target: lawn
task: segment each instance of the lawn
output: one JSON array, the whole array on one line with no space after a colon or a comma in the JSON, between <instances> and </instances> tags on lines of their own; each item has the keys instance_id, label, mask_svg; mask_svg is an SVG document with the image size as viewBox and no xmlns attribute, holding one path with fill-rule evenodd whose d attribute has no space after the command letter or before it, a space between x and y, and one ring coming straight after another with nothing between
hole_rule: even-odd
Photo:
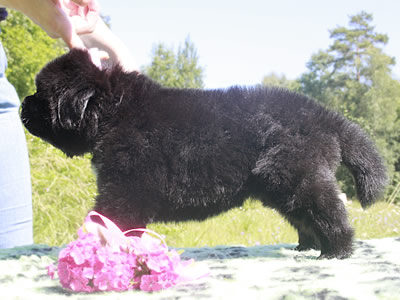
<instances>
[{"instance_id":1,"label":"lawn","mask_svg":"<svg viewBox=\"0 0 400 300\"><path fill-rule=\"evenodd\" d=\"M36 243L59 246L67 243L76 238L76 231L81 225L85 216L93 205L93 200L96 194L95 179L91 171L89 156L78 158L68 159L58 150L32 136L27 134L30 155L32 179L34 215L34 239ZM268 244L297 243L297 235L295 231L276 211L263 207L260 201L248 199L242 207L233 209L216 217L210 218L202 222L166 223L152 224L148 227L165 236L168 245L175 247L194 247L224 245L243 245L250 246ZM363 210L357 201L352 201L347 204L350 221L356 232L356 238L363 239L380 238L394 236L400 236L400 206L386 202L378 202L367 210Z\"/></svg>"}]
</instances>

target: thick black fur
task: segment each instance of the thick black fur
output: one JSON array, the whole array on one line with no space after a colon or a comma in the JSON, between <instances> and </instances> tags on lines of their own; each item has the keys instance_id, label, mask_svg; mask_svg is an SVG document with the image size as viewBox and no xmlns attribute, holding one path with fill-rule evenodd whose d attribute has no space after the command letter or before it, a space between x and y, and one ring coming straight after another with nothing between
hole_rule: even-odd
<instances>
[{"instance_id":1,"label":"thick black fur","mask_svg":"<svg viewBox=\"0 0 400 300\"><path fill-rule=\"evenodd\" d=\"M304 96L283 89L258 87L250 88L235 87L217 90L182 89L164 88L144 75L136 72L126 73L118 66L105 70L97 69L84 50L73 50L67 54L49 63L36 77L37 93L24 99L21 117L28 131L59 148L69 156L80 155L86 152L93 153L93 164L97 172L98 195L94 209L115 221L123 230L144 225L154 221L176 221L206 218L242 204L245 197L252 196L278 211L297 229L299 236L298 250L320 249L322 258L343 258L351 256L353 231L349 224L345 207L339 198L335 172L341 162L353 173L360 201L363 207L369 206L381 195L387 181L384 164L372 142L360 128L337 113L328 110Z\"/></svg>"}]
</instances>

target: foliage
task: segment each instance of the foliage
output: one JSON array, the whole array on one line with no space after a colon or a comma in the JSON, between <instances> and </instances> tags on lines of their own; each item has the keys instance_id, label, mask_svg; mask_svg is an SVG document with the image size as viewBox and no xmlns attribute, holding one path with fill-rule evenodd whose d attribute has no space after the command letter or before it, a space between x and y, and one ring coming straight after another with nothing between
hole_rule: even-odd
<instances>
[{"instance_id":1,"label":"foliage","mask_svg":"<svg viewBox=\"0 0 400 300\"><path fill-rule=\"evenodd\" d=\"M264 76L264 77L261 84L264 86L274 86L281 87L296 91L300 89L300 84L297 80L293 80L287 79L285 75L284 74L280 75L277 74L273 72L268 75Z\"/></svg>"},{"instance_id":2,"label":"foliage","mask_svg":"<svg viewBox=\"0 0 400 300\"><path fill-rule=\"evenodd\" d=\"M59 40L55 40L49 37L40 27L36 25L28 18L16 11L10 10L9 15L6 20L1 23L1 39L8 58L8 68L6 72L6 76L16 89L18 94L21 99L35 91L35 87L34 82L35 76L46 63L56 57L64 53L66 49L63 43Z\"/></svg>"},{"instance_id":3,"label":"foliage","mask_svg":"<svg viewBox=\"0 0 400 300\"><path fill-rule=\"evenodd\" d=\"M387 44L389 37L384 34L376 33L371 23L373 19L371 14L363 12L350 17L349 27L340 26L330 32L330 37L333 41L327 50L321 50L312 56L307 65L308 71L299 78L300 91L332 108L341 112L349 119L359 124L371 135L384 157L393 181L392 186L388 189L388 193L392 193L398 181L400 169L400 135L398 130L400 111L400 82L392 78L391 68L395 63L394 59L383 52L382 47ZM347 173L340 169L338 176L341 180L343 190L351 196L354 196L353 181ZM400 198L396 198L398 202Z\"/></svg>"},{"instance_id":4,"label":"foliage","mask_svg":"<svg viewBox=\"0 0 400 300\"><path fill-rule=\"evenodd\" d=\"M198 65L198 58L196 49L193 43L187 38L184 43L184 47L179 47L176 55L173 50L166 48L163 44L159 44L153 49L152 60L151 64L144 68L144 72L149 76L163 85L168 87L187 88L203 88L203 68Z\"/></svg>"},{"instance_id":5,"label":"foliage","mask_svg":"<svg viewBox=\"0 0 400 300\"><path fill-rule=\"evenodd\" d=\"M233 209L218 216L202 221L159 223L151 224L147 227L165 236L167 244L172 247L201 247L206 246L213 247L219 245L240 245L251 246L288 243L297 243L297 233L276 211L262 206L261 202L248 199L242 207ZM64 200L72 197L66 194L61 200L56 191L49 191L46 198L53 201L46 201L42 205L41 215L52 215L51 224L41 223L41 227L35 226L35 233L44 233L35 236L35 243L43 243L60 246L77 238L75 233L82 224L85 216L84 211L92 205L91 198L86 196L80 196L82 202L69 206L63 211ZM390 237L398 236L400 228L400 206L381 202L374 205L367 210L363 210L358 202L350 202L347 206L350 224L355 228L356 238L363 239ZM74 190L72 183L66 188ZM83 190L79 186L75 190ZM65 177L70 174L64 173ZM80 178L77 182L84 179Z\"/></svg>"},{"instance_id":6,"label":"foliage","mask_svg":"<svg viewBox=\"0 0 400 300\"><path fill-rule=\"evenodd\" d=\"M298 237L296 232L293 227L274 210L262 206L261 202L253 199L248 199L242 207L233 209L221 215L200 222L198 221L174 223L158 223L150 225L149 228L156 231L161 234L165 234L168 245L175 247L198 247L207 246L211 247L221 245L243 245L247 246L266 245L288 243L298 243ZM400 207L395 205L382 202L378 202L367 210L363 210L358 202L349 202L346 206L348 211L350 224L355 228L355 237L359 239L367 239L389 237L394 237L399 235L400 227Z\"/></svg>"},{"instance_id":7,"label":"foliage","mask_svg":"<svg viewBox=\"0 0 400 300\"><path fill-rule=\"evenodd\" d=\"M79 157L72 159L68 159L62 152L39 139L27 133L31 170L33 206L33 213L34 239L35 243L44 243L50 245L62 245L67 243L76 238L75 234L82 223L89 210L92 208L96 194L96 188L95 179L91 169L89 157Z\"/></svg>"}]
</instances>

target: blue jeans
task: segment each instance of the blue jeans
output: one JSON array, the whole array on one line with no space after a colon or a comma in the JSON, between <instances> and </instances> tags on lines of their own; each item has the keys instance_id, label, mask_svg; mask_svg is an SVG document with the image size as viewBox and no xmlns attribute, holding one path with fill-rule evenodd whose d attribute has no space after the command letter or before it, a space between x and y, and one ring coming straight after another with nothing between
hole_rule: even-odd
<instances>
[{"instance_id":1,"label":"blue jeans","mask_svg":"<svg viewBox=\"0 0 400 300\"><path fill-rule=\"evenodd\" d=\"M7 80L5 76L6 62L4 51L0 42L0 248L9 248L33 243L32 214L32 200L30 174L28 155L24 131L20 120L18 111L20 102L17 94L14 88Z\"/></svg>"}]
</instances>

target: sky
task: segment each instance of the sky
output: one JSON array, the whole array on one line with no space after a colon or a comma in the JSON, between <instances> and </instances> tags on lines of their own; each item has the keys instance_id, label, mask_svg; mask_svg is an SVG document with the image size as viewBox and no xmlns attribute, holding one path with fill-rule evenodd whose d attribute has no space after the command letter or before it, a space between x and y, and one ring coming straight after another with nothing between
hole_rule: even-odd
<instances>
[{"instance_id":1,"label":"sky","mask_svg":"<svg viewBox=\"0 0 400 300\"><path fill-rule=\"evenodd\" d=\"M333 1L319 0L196 0L99 0L102 14L110 17L111 29L128 47L140 66L148 65L151 61L152 50L159 42L176 51L188 36L195 46L199 57L199 65L204 68L204 82L206 88L222 88L234 85L252 85L260 83L265 75L272 73L285 76L290 79L295 79L307 70L306 65L312 54L320 50L326 50L332 42L329 36L329 31L339 26L348 26L349 16L365 11L372 14L376 32L387 34L390 42L384 47L384 52L396 58L397 63L393 70L394 77L400 80L400 0L337 0Z\"/></svg>"}]
</instances>

